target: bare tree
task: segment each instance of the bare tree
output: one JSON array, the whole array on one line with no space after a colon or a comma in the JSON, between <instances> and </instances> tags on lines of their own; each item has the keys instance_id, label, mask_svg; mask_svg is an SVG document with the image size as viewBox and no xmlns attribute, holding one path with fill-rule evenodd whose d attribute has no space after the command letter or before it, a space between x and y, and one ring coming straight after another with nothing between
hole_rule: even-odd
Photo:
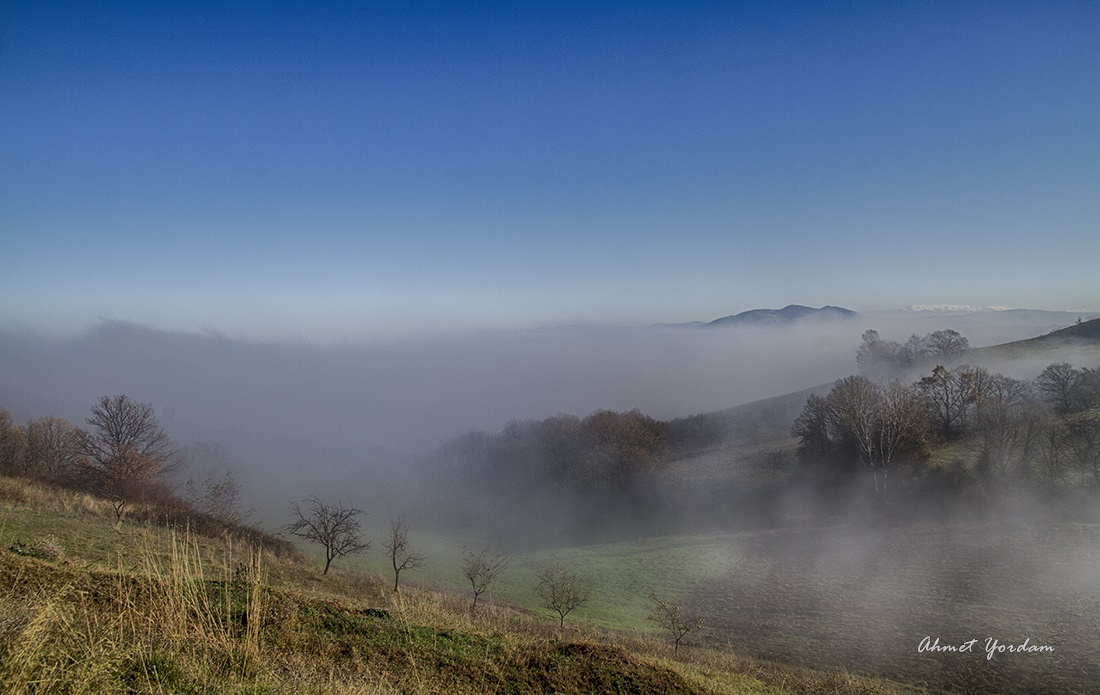
<instances>
[{"instance_id":1,"label":"bare tree","mask_svg":"<svg viewBox=\"0 0 1100 695\"><path fill-rule=\"evenodd\" d=\"M1055 489L1060 481L1064 481L1067 464L1067 427L1054 415L1053 411L1040 411L1038 425L1039 429L1030 463L1040 478L1045 481L1050 489Z\"/></svg>"},{"instance_id":2,"label":"bare tree","mask_svg":"<svg viewBox=\"0 0 1100 695\"><path fill-rule=\"evenodd\" d=\"M896 364L896 356L900 346L896 341L883 341L877 331L873 329L869 329L862 334L862 342L857 350L856 361L861 371L872 373L884 370L888 371L894 368Z\"/></svg>"},{"instance_id":3,"label":"bare tree","mask_svg":"<svg viewBox=\"0 0 1100 695\"><path fill-rule=\"evenodd\" d=\"M1034 385L1041 396L1060 415L1070 414L1079 410L1084 400L1081 387L1083 379L1084 371L1075 369L1068 363L1062 362L1048 365L1034 380Z\"/></svg>"},{"instance_id":4,"label":"bare tree","mask_svg":"<svg viewBox=\"0 0 1100 695\"><path fill-rule=\"evenodd\" d=\"M837 382L827 396L830 417L834 424L834 428L855 443L863 463L871 469L876 491L880 489L879 477L880 469L876 454L876 437L879 403L879 393L876 384L865 376L850 376Z\"/></svg>"},{"instance_id":5,"label":"bare tree","mask_svg":"<svg viewBox=\"0 0 1100 695\"><path fill-rule=\"evenodd\" d=\"M509 563L509 559L505 553L491 554L488 546L477 553L466 550L462 550L462 564L463 574L471 584L473 593L472 610L476 609L477 602L480 596L487 590Z\"/></svg>"},{"instance_id":6,"label":"bare tree","mask_svg":"<svg viewBox=\"0 0 1100 695\"><path fill-rule=\"evenodd\" d=\"M198 442L184 447L183 458L191 474L186 483L188 501L195 510L201 512L228 523L239 523L253 511L241 512L241 487L232 471L229 456L219 444L208 442ZM200 484L195 477L200 474L204 475Z\"/></svg>"},{"instance_id":7,"label":"bare tree","mask_svg":"<svg viewBox=\"0 0 1100 695\"><path fill-rule=\"evenodd\" d=\"M1028 383L999 374L990 376L976 407L976 422L980 436L979 443L978 471L985 476L1007 477L1010 471L1027 461L1030 451L1041 431L1041 412L1034 400Z\"/></svg>"},{"instance_id":8,"label":"bare tree","mask_svg":"<svg viewBox=\"0 0 1100 695\"><path fill-rule=\"evenodd\" d=\"M932 332L924 339L929 348L929 354L935 355L952 356L961 355L970 349L969 340L953 329L945 329Z\"/></svg>"},{"instance_id":9,"label":"bare tree","mask_svg":"<svg viewBox=\"0 0 1100 695\"><path fill-rule=\"evenodd\" d=\"M408 528L399 516L391 521L389 541L384 545L388 550L394 572L394 592L399 591L399 577L401 572L407 569L415 569L423 566L425 559L423 554L410 552L408 546Z\"/></svg>"},{"instance_id":10,"label":"bare tree","mask_svg":"<svg viewBox=\"0 0 1100 695\"><path fill-rule=\"evenodd\" d=\"M882 470L884 487L890 471L896 464L899 458L907 454L925 455L927 446L928 414L923 401L917 390L897 380L892 380L880 389L879 417L877 423L877 452L875 457Z\"/></svg>"},{"instance_id":11,"label":"bare tree","mask_svg":"<svg viewBox=\"0 0 1100 695\"><path fill-rule=\"evenodd\" d=\"M323 574L327 574L332 561L336 558L365 551L370 548L370 542L360 542L360 525L357 517L363 513L361 509L345 507L340 501L332 505L313 496L304 501L308 508L304 512L298 503L291 503L296 519L284 527L285 531L291 534L322 545L325 549L325 563Z\"/></svg>"},{"instance_id":12,"label":"bare tree","mask_svg":"<svg viewBox=\"0 0 1100 695\"><path fill-rule=\"evenodd\" d=\"M788 451L780 448L776 448L767 452L764 457L773 480L777 477L780 471L787 468L790 462L790 457Z\"/></svg>"},{"instance_id":13,"label":"bare tree","mask_svg":"<svg viewBox=\"0 0 1100 695\"><path fill-rule=\"evenodd\" d=\"M238 523L242 522L241 503L241 491L240 486L232 472L227 470L220 478L208 478L203 481L203 486L205 493L202 507L203 511L217 519L230 523Z\"/></svg>"},{"instance_id":14,"label":"bare tree","mask_svg":"<svg viewBox=\"0 0 1100 695\"><path fill-rule=\"evenodd\" d=\"M791 434L799 439L799 456L803 458L822 459L830 457L835 447L833 425L835 420L832 406L827 398L816 394L810 394L800 414L792 424Z\"/></svg>"},{"instance_id":15,"label":"bare tree","mask_svg":"<svg viewBox=\"0 0 1100 695\"><path fill-rule=\"evenodd\" d=\"M122 509L126 502L175 463L178 451L175 445L160 426L151 405L134 401L125 395L120 394L113 397L103 396L92 409L92 417L87 419L90 430L79 430L78 441L82 473L94 489L112 499L116 507L116 516L121 519Z\"/></svg>"},{"instance_id":16,"label":"bare tree","mask_svg":"<svg viewBox=\"0 0 1100 695\"><path fill-rule=\"evenodd\" d=\"M932 349L929 343L927 336L920 336L913 334L905 343L899 346L895 354L895 360L898 365L903 366L909 366L923 359L932 353Z\"/></svg>"},{"instance_id":17,"label":"bare tree","mask_svg":"<svg viewBox=\"0 0 1100 695\"><path fill-rule=\"evenodd\" d=\"M882 340L874 329L863 332L862 342L857 351L857 364L862 371L869 374L879 374L888 373L898 367L906 367L932 356L954 357L965 353L969 348L969 340L954 330L950 329L936 331L924 336L912 334L905 343L900 345L896 342Z\"/></svg>"},{"instance_id":18,"label":"bare tree","mask_svg":"<svg viewBox=\"0 0 1100 695\"><path fill-rule=\"evenodd\" d=\"M1100 409L1093 409L1074 414L1064 419L1065 444L1081 474L1083 479L1086 474L1092 474L1093 484L1100 485Z\"/></svg>"},{"instance_id":19,"label":"bare tree","mask_svg":"<svg viewBox=\"0 0 1100 695\"><path fill-rule=\"evenodd\" d=\"M704 628L704 618L700 616L687 618L683 613L682 606L674 605L663 599L659 598L655 595L651 595L651 600L654 604L648 619L655 622L661 627L672 634L674 641L674 651L677 651L683 639L691 632Z\"/></svg>"},{"instance_id":20,"label":"bare tree","mask_svg":"<svg viewBox=\"0 0 1100 695\"><path fill-rule=\"evenodd\" d=\"M582 587L575 574L568 569L560 560L555 559L552 563L543 568L537 575L539 582L534 591L541 599L545 607L556 612L559 616L559 626L563 628L565 616L586 602L590 594L590 590L586 587Z\"/></svg>"},{"instance_id":21,"label":"bare tree","mask_svg":"<svg viewBox=\"0 0 1100 695\"><path fill-rule=\"evenodd\" d=\"M667 445L668 437L668 424L652 418L635 409L624 413L607 410L594 412L579 422L579 434L584 447L582 481L577 481L589 492L598 489L615 494L629 491L632 486L658 467Z\"/></svg>"},{"instance_id":22,"label":"bare tree","mask_svg":"<svg viewBox=\"0 0 1100 695\"><path fill-rule=\"evenodd\" d=\"M889 473L902 459L919 459L926 452L929 411L925 402L915 389L895 380L881 386L864 376L850 376L837 382L825 398L811 396L792 428L792 433L800 438L800 450L807 452L818 452L828 455L832 450L849 451L871 470L876 492L885 495Z\"/></svg>"},{"instance_id":23,"label":"bare tree","mask_svg":"<svg viewBox=\"0 0 1100 695\"><path fill-rule=\"evenodd\" d=\"M950 370L938 364L933 370L931 374L920 379L917 383L918 388L924 396L937 423L941 437L945 440L950 439L953 432L964 427L968 410L977 400L973 370L966 365Z\"/></svg>"}]
</instances>

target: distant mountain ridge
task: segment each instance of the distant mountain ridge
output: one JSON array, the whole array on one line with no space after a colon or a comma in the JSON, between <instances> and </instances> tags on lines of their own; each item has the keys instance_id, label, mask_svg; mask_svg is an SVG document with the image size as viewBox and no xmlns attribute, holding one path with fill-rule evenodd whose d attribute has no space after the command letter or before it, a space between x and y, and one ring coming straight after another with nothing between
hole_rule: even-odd
<instances>
[{"instance_id":1,"label":"distant mountain ridge","mask_svg":"<svg viewBox=\"0 0 1100 695\"><path fill-rule=\"evenodd\" d=\"M999 311L1012 311L1013 307L1001 306L969 305L953 304L938 304L934 305L924 304L913 304L901 310L903 311L921 313L983 313Z\"/></svg>"},{"instance_id":2,"label":"distant mountain ridge","mask_svg":"<svg viewBox=\"0 0 1100 695\"><path fill-rule=\"evenodd\" d=\"M787 325L807 320L821 321L848 320L860 316L857 312L845 308L828 305L816 309L811 307L793 304L780 309L755 309L720 318L703 325L707 327L748 326L770 326Z\"/></svg>"}]
</instances>

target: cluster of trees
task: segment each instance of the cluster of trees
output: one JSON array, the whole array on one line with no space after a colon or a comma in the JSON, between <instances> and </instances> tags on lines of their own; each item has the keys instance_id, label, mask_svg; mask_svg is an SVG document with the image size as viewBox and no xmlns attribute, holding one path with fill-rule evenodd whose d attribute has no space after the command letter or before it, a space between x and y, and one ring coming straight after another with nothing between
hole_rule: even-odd
<instances>
[{"instance_id":1,"label":"cluster of trees","mask_svg":"<svg viewBox=\"0 0 1100 695\"><path fill-rule=\"evenodd\" d=\"M168 490L158 485L161 475L178 462L180 451L161 427L151 405L137 402L124 395L103 396L93 407L84 429L60 418L46 417L31 421L25 426L12 425L9 414L0 410L0 467L5 473L40 479L90 491L113 501L117 516L121 518L124 506L132 500L166 495Z\"/></svg>"},{"instance_id":2,"label":"cluster of trees","mask_svg":"<svg viewBox=\"0 0 1100 695\"><path fill-rule=\"evenodd\" d=\"M882 373L913 365L927 359L962 355L970 348L969 341L957 331L950 329L935 331L924 336L912 335L905 343L883 340L875 329L864 331L862 338L862 342L857 351L857 363L862 372L869 373Z\"/></svg>"},{"instance_id":3,"label":"cluster of trees","mask_svg":"<svg viewBox=\"0 0 1100 695\"><path fill-rule=\"evenodd\" d=\"M651 474L663 461L669 444L669 425L634 410L627 412L600 410L582 419L571 415L558 415L539 421L512 421L498 434L471 432L444 445L436 457L434 470L447 472L449 476L467 478L493 493L507 496L536 486L541 492L554 491L571 497L605 501L610 498L621 499L630 497L644 488Z\"/></svg>"},{"instance_id":4,"label":"cluster of trees","mask_svg":"<svg viewBox=\"0 0 1100 695\"><path fill-rule=\"evenodd\" d=\"M938 366L915 382L904 383L897 379L881 382L859 374L838 381L826 396L811 395L791 429L799 441L799 459L835 474L848 474L859 469L870 470L877 491L884 491L890 472L919 470L936 447L952 442L958 451L971 453L971 470L985 483L1011 478L1041 480L1049 485L1084 484L1100 486L1100 370L1075 367L1067 363L1050 364L1031 382L965 365L952 368Z\"/></svg>"},{"instance_id":5,"label":"cluster of trees","mask_svg":"<svg viewBox=\"0 0 1100 695\"><path fill-rule=\"evenodd\" d=\"M895 379L885 384L878 383L865 376L851 376L837 382L826 396L811 395L792 427L792 433L799 438L799 454L801 459L830 464L833 469L847 473L861 465L871 471L876 491L885 490L890 472L902 464L925 458L927 451L928 412L918 390Z\"/></svg>"},{"instance_id":6,"label":"cluster of trees","mask_svg":"<svg viewBox=\"0 0 1100 695\"><path fill-rule=\"evenodd\" d=\"M63 419L50 416L29 421L25 426L15 425L7 411L0 408L0 470L6 474L48 480L62 480L71 477L76 470L80 454L78 428Z\"/></svg>"},{"instance_id":7,"label":"cluster of trees","mask_svg":"<svg viewBox=\"0 0 1100 695\"><path fill-rule=\"evenodd\" d=\"M187 482L188 500L177 499L165 481L165 476L192 458L207 460L224 458L213 445L178 446L167 434L157 419L153 406L120 394L101 397L93 406L83 428L61 418L50 416L32 420L23 425L14 424L8 412L0 408L0 473L35 479L92 493L110 500L120 521L128 504L139 501L185 505L228 523L241 523L240 489L230 470L196 484L192 479Z\"/></svg>"}]
</instances>

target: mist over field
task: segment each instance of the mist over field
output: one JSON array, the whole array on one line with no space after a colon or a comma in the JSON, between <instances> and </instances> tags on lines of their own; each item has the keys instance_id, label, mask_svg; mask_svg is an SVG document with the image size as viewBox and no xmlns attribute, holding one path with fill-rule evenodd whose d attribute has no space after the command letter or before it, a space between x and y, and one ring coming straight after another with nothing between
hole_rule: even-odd
<instances>
[{"instance_id":1,"label":"mist over field","mask_svg":"<svg viewBox=\"0 0 1100 695\"><path fill-rule=\"evenodd\" d=\"M876 326L885 337L903 340L911 333L945 325L966 326L975 345L1038 335L1060 320L1068 323L1071 315L1046 311L934 317L908 313L772 327L707 328L696 325L623 327L573 326L460 334L391 342L331 344L243 340L212 333L178 333L107 320L74 337L45 337L12 329L0 330L0 398L16 422L52 414L82 425L91 404L102 395L122 393L153 406L169 433L180 443L219 443L243 484L249 504L272 516L305 490L377 501L386 497L387 483L444 441L471 430L496 431L512 420L540 419L562 413L583 416L601 409L639 411L665 421L725 408L830 382L855 371L854 353L862 331Z\"/></svg>"}]
</instances>

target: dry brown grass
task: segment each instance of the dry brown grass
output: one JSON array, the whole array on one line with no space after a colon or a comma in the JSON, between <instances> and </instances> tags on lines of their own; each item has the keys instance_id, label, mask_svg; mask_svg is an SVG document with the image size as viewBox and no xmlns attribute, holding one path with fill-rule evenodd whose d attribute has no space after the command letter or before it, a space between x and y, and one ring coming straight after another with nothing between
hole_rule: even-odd
<instances>
[{"instance_id":1,"label":"dry brown grass","mask_svg":"<svg viewBox=\"0 0 1100 695\"><path fill-rule=\"evenodd\" d=\"M137 571L91 572L36 558L7 553L0 557L0 575L6 588L0 595L0 679L7 692L263 692L470 693L498 690L505 683L518 684L514 692L588 692L620 679L644 687L623 692L696 692L672 671L649 664L615 647L503 632L502 627L535 626L534 620L491 605L471 614L462 596L411 589L369 606L345 594L343 603L271 588L260 552L246 551L239 562L210 560L208 552L189 536L172 536L167 556L151 542L143 550L143 564Z\"/></svg>"},{"instance_id":2,"label":"dry brown grass","mask_svg":"<svg viewBox=\"0 0 1100 695\"><path fill-rule=\"evenodd\" d=\"M114 509L110 502L85 492L71 490L28 479L4 476L0 476L0 500L16 505L54 511L66 514L84 514L92 516L114 516Z\"/></svg>"},{"instance_id":3,"label":"dry brown grass","mask_svg":"<svg viewBox=\"0 0 1100 695\"><path fill-rule=\"evenodd\" d=\"M3 555L3 576L7 585L0 597L0 647L3 651L0 679L7 692L115 692L121 687L136 692L158 692L176 683L251 682L259 660L261 620L239 624L238 615L260 615L263 611L263 572L257 552L246 557L249 578L244 581L225 579L213 584L205 577L197 546L188 538L172 539L172 556L167 562L148 549L143 572L89 573L27 557Z\"/></svg>"}]
</instances>

